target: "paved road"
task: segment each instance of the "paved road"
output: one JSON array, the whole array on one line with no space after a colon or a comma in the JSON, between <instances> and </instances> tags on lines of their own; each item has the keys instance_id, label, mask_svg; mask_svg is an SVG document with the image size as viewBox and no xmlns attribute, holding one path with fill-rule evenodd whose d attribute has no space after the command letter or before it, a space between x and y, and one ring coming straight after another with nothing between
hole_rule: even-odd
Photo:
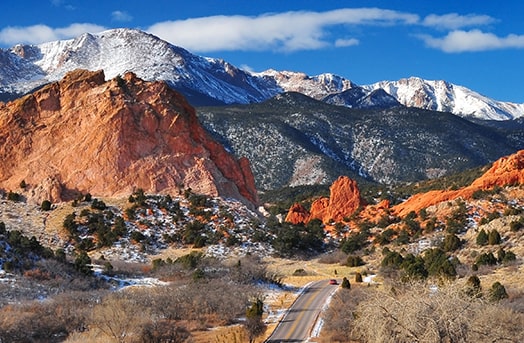
<instances>
[{"instance_id":1,"label":"paved road","mask_svg":"<svg viewBox=\"0 0 524 343\"><path fill-rule=\"evenodd\" d=\"M318 317L330 295L334 293L338 286L329 284L328 279L311 283L299 296L295 301L272 334L266 341L266 343L293 343L304 342L308 339Z\"/></svg>"}]
</instances>

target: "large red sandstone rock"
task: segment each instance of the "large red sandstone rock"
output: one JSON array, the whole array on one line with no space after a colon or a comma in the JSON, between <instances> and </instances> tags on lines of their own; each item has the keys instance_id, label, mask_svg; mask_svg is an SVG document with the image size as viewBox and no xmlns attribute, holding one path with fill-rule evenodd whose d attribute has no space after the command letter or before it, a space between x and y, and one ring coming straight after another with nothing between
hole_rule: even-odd
<instances>
[{"instance_id":1,"label":"large red sandstone rock","mask_svg":"<svg viewBox=\"0 0 524 343\"><path fill-rule=\"evenodd\" d=\"M285 220L295 224L300 223L306 223L313 219L319 219L324 223L328 223L332 221L339 222L350 216L360 207L364 204L359 191L356 181L345 176L341 176L334 182L330 188L330 198L323 197L316 200L312 203L309 213L300 205L296 204L290 208Z\"/></svg>"},{"instance_id":2,"label":"large red sandstone rock","mask_svg":"<svg viewBox=\"0 0 524 343\"><path fill-rule=\"evenodd\" d=\"M469 186L458 190L449 190L451 191L438 190L414 195L406 201L393 207L394 213L402 217L413 211L417 212L424 208L443 202L453 200L459 198L468 199L477 191L491 189L497 186L502 186L524 184L524 149L514 154L500 159L494 162L491 168Z\"/></svg>"},{"instance_id":3,"label":"large red sandstone rock","mask_svg":"<svg viewBox=\"0 0 524 343\"><path fill-rule=\"evenodd\" d=\"M22 179L28 186L27 195L38 201L44 200L59 201L76 192L89 192L96 196L124 196L139 188L152 193L170 193L189 187L196 192L213 196L233 197L255 205L258 201L253 175L246 159L236 160L201 127L193 109L180 94L172 90L163 82L145 82L129 72L121 78L105 81L103 71L93 72L78 70L66 75L60 82L52 83L32 94L6 104L0 103L0 187L7 190L18 190Z\"/></svg>"},{"instance_id":4,"label":"large red sandstone rock","mask_svg":"<svg viewBox=\"0 0 524 343\"><path fill-rule=\"evenodd\" d=\"M293 224L306 223L308 220L310 214L308 210L298 203L294 203L291 207L288 211L288 212L286 216L285 221Z\"/></svg>"}]
</instances>

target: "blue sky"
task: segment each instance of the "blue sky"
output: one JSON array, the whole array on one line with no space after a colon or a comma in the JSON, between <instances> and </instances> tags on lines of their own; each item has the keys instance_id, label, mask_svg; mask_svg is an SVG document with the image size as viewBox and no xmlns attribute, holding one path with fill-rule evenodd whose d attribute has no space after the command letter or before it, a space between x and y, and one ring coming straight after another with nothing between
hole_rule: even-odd
<instances>
[{"instance_id":1,"label":"blue sky","mask_svg":"<svg viewBox=\"0 0 524 343\"><path fill-rule=\"evenodd\" d=\"M283 1L215 0L182 1L104 0L41 0L35 1L5 0L0 11L0 48L7 48L19 43L37 44L48 41L75 37L84 32L94 33L107 29L123 27L136 28L152 33L174 44L179 45L198 55L222 58L237 66L254 71L270 69L299 71L312 75L328 72L335 73L362 85L385 80L397 80L405 77L416 76L431 80L444 80L470 88L484 95L500 100L524 103L524 0L499 1L457 0L425 1L393 0L386 1L290 0Z\"/></svg>"}]
</instances>

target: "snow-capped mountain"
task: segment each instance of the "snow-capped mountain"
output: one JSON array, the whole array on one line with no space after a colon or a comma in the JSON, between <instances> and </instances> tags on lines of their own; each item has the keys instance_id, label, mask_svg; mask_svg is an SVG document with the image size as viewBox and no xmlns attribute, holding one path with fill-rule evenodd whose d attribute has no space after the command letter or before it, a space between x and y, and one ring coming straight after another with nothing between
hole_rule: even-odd
<instances>
[{"instance_id":1,"label":"snow-capped mountain","mask_svg":"<svg viewBox=\"0 0 524 343\"><path fill-rule=\"evenodd\" d=\"M385 108L398 105L397 101L403 105L450 112L465 117L500 120L524 117L524 105L493 100L468 89L442 81L429 81L413 78L396 81L385 81L365 86L359 86L342 77L328 73L312 76L297 72L269 70L258 73L252 73L238 68L223 60L198 56L142 31L131 29L114 29L95 34L86 33L74 39L50 42L34 46L18 45L9 49L0 49L0 100L20 96L44 84L61 79L69 71L80 68L91 70L103 69L108 79L132 70L139 78L149 81L164 80L173 88L183 93L193 105L243 104L261 102L281 93L290 91L299 92L315 99L353 108Z\"/></svg>"},{"instance_id":2,"label":"snow-capped mountain","mask_svg":"<svg viewBox=\"0 0 524 343\"><path fill-rule=\"evenodd\" d=\"M394 97L402 104L409 107L414 107L427 109L444 112L449 112L466 117L489 120L510 120L524 116L524 104L496 101L464 87L452 84L443 80L431 81L414 77L409 78L396 81L384 81L362 87L368 90L382 89Z\"/></svg>"}]
</instances>

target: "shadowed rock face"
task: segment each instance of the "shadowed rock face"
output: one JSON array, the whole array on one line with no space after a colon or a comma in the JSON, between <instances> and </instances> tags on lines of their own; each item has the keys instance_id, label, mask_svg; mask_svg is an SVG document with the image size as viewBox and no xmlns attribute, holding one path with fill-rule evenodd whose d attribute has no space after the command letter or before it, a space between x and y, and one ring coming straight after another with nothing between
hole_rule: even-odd
<instances>
[{"instance_id":1,"label":"shadowed rock face","mask_svg":"<svg viewBox=\"0 0 524 343\"><path fill-rule=\"evenodd\" d=\"M27 184L26 195L37 201L48 199L52 201L66 200L76 192L88 192L97 196L125 196L139 188L152 193L173 193L190 187L194 192L215 196L232 197L254 205L259 201L249 163L246 159L237 160L207 134L199 123L194 110L179 93L172 90L163 82L146 82L138 78L131 72L106 82L102 71L93 72L77 70L67 74L61 81L48 85L34 93L7 104L0 103L0 188L17 191L22 180Z\"/></svg>"}]
</instances>

